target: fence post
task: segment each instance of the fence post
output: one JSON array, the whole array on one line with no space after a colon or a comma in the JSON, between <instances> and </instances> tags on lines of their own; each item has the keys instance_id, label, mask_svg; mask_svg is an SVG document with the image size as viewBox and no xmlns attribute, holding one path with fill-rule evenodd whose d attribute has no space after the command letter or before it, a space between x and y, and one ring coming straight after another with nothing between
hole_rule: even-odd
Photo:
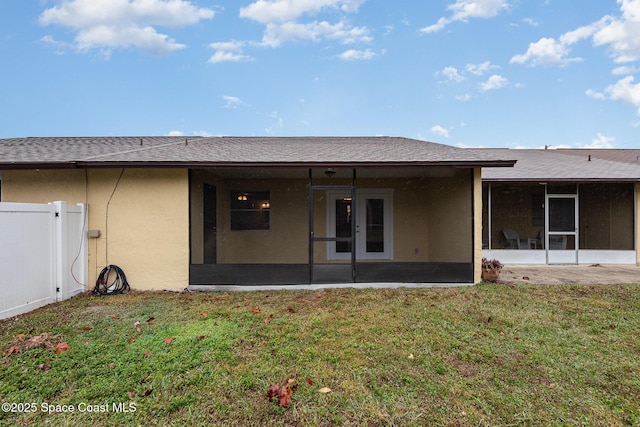
<instances>
[{"instance_id":1,"label":"fence post","mask_svg":"<svg viewBox=\"0 0 640 427\"><path fill-rule=\"evenodd\" d=\"M87 290L88 278L88 254L86 229L87 219L87 208L85 204L79 203L75 206L69 206L63 201L56 201L52 203L55 209L55 222L52 239L54 243L55 275L55 289L56 301L62 301Z\"/></svg>"},{"instance_id":2,"label":"fence post","mask_svg":"<svg viewBox=\"0 0 640 427\"><path fill-rule=\"evenodd\" d=\"M68 264L67 259L68 255L66 233L67 221L67 203L63 201L56 201L51 203L54 205L55 215L55 222L53 230L54 254L54 269L55 273L54 288L56 301L63 301L63 290L66 267Z\"/></svg>"}]
</instances>

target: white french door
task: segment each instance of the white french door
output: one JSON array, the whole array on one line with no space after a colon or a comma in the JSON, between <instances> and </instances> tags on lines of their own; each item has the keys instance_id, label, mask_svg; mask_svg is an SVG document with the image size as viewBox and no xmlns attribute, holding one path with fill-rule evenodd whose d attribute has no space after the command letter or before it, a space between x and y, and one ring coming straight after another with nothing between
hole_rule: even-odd
<instances>
[{"instance_id":1,"label":"white french door","mask_svg":"<svg viewBox=\"0 0 640 427\"><path fill-rule=\"evenodd\" d=\"M389 189L374 190L363 189L357 190L355 206L349 192L339 191L327 191L327 236L345 238L350 238L352 230L351 221L355 221L355 228L356 232L355 241L356 259L362 260L375 259L393 259L393 190ZM332 260L351 260L352 242L348 241L340 241L338 242L329 242L327 249L327 259Z\"/></svg>"}]
</instances>

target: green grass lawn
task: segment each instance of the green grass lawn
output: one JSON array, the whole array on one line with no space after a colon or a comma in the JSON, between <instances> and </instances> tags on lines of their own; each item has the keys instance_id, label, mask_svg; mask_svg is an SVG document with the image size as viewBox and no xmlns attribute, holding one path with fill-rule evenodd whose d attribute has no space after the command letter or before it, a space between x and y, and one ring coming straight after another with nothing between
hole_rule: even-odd
<instances>
[{"instance_id":1,"label":"green grass lawn","mask_svg":"<svg viewBox=\"0 0 640 427\"><path fill-rule=\"evenodd\" d=\"M640 425L640 285L590 286L514 286L483 284L474 287L451 289L345 290L227 293L139 293L102 297L77 297L0 324L0 401L7 403L0 414L0 424L5 425L237 425L502 426L506 425L607 426ZM271 384L282 385L293 378L291 401L286 409L266 396ZM26 342L47 332L49 347L26 348ZM67 343L69 350L55 352L58 343Z\"/></svg>"}]
</instances>

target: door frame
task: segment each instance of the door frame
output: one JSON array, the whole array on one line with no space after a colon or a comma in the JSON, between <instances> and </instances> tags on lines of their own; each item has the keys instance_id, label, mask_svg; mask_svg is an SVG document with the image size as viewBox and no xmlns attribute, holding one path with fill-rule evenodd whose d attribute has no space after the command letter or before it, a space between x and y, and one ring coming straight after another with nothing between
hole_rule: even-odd
<instances>
[{"instance_id":1,"label":"door frame","mask_svg":"<svg viewBox=\"0 0 640 427\"><path fill-rule=\"evenodd\" d=\"M355 193L355 210L352 204L355 232L355 251L357 260L393 260L393 189L357 189ZM366 202L367 198L378 198L384 200L383 213L383 230L384 252L366 252ZM343 190L326 190L327 199L326 230L327 236L335 237L336 233L335 212L337 198L352 198L351 192ZM351 252L336 253L336 241L329 241L327 247L327 260L349 260L352 256Z\"/></svg>"},{"instance_id":2,"label":"door frame","mask_svg":"<svg viewBox=\"0 0 640 427\"><path fill-rule=\"evenodd\" d=\"M547 193L545 199L545 226L544 241L546 264L578 264L579 238L579 199L578 194L551 194ZM574 231L549 231L550 219L550 199L574 199ZM574 236L574 249L552 250L549 246L550 236ZM560 260L552 255L561 255ZM574 258L570 261L568 257ZM566 255L566 257L561 256Z\"/></svg>"}]
</instances>

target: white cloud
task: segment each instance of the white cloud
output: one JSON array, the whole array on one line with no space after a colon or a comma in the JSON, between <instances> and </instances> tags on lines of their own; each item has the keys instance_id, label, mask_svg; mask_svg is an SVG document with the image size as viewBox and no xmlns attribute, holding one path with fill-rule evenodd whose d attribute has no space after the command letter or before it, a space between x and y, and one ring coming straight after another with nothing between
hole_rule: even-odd
<instances>
[{"instance_id":1,"label":"white cloud","mask_svg":"<svg viewBox=\"0 0 640 427\"><path fill-rule=\"evenodd\" d=\"M591 89L588 89L585 93L587 94L586 95L594 99L601 100L605 100L606 98L605 94L595 91Z\"/></svg>"},{"instance_id":2,"label":"white cloud","mask_svg":"<svg viewBox=\"0 0 640 427\"><path fill-rule=\"evenodd\" d=\"M488 60L480 64L467 64L466 69L469 73L480 76L484 74L489 71L500 68L499 66L491 64Z\"/></svg>"},{"instance_id":3,"label":"white cloud","mask_svg":"<svg viewBox=\"0 0 640 427\"><path fill-rule=\"evenodd\" d=\"M475 145L462 142L459 142L455 144L456 147L461 148L486 148L486 146L484 145Z\"/></svg>"},{"instance_id":4,"label":"white cloud","mask_svg":"<svg viewBox=\"0 0 640 427\"><path fill-rule=\"evenodd\" d=\"M593 36L593 41L595 46L608 45L615 62L620 63L631 62L640 59L640 0L616 0L621 6L622 17L612 18L607 17L606 25L599 29Z\"/></svg>"},{"instance_id":5,"label":"white cloud","mask_svg":"<svg viewBox=\"0 0 640 427\"><path fill-rule=\"evenodd\" d=\"M500 75L494 74L486 81L480 85L480 91L487 91L499 89L509 84L508 80L504 77Z\"/></svg>"},{"instance_id":6,"label":"white cloud","mask_svg":"<svg viewBox=\"0 0 640 427\"><path fill-rule=\"evenodd\" d=\"M354 13L365 0L258 0L240 9L240 17L253 20L266 25L262 41L262 46L277 47L287 41L308 40L318 41L322 39L333 40L346 44L368 42L372 40L369 29L365 27L353 27L344 20L339 20L336 24L325 21L299 22L303 17L316 15L324 11L338 10L344 13Z\"/></svg>"},{"instance_id":7,"label":"white cloud","mask_svg":"<svg viewBox=\"0 0 640 427\"><path fill-rule=\"evenodd\" d=\"M323 9L327 8L332 9L337 9L347 13L356 12L360 5L366 0L258 0L251 4L240 9L240 16L246 18L265 24L269 23L293 21L297 20L301 16L307 14L313 15L318 13Z\"/></svg>"},{"instance_id":8,"label":"white cloud","mask_svg":"<svg viewBox=\"0 0 640 427\"><path fill-rule=\"evenodd\" d=\"M626 75L635 74L639 72L640 71L637 67L633 66L621 66L613 69L612 72L613 75Z\"/></svg>"},{"instance_id":9,"label":"white cloud","mask_svg":"<svg viewBox=\"0 0 640 427\"><path fill-rule=\"evenodd\" d=\"M457 95L455 98L456 100L461 102L465 102L469 101L472 97L471 95L467 93L468 94Z\"/></svg>"},{"instance_id":10,"label":"white cloud","mask_svg":"<svg viewBox=\"0 0 640 427\"><path fill-rule=\"evenodd\" d=\"M215 135L205 130L196 130L198 131L194 131L193 134L195 136L208 137L213 136ZM220 136L222 135L217 135Z\"/></svg>"},{"instance_id":11,"label":"white cloud","mask_svg":"<svg viewBox=\"0 0 640 427\"><path fill-rule=\"evenodd\" d=\"M202 130L198 130L200 131L195 131L191 134L195 136L207 137L214 136L210 132ZM169 136L185 136L185 132L177 130L172 130L166 135Z\"/></svg>"},{"instance_id":12,"label":"white cloud","mask_svg":"<svg viewBox=\"0 0 640 427\"><path fill-rule=\"evenodd\" d=\"M339 58L345 60L368 60L373 58L378 55L370 49L364 50L365 51L351 49L346 51L339 55Z\"/></svg>"},{"instance_id":13,"label":"white cloud","mask_svg":"<svg viewBox=\"0 0 640 427\"><path fill-rule=\"evenodd\" d=\"M236 62L249 61L253 59L249 56L239 53L232 52L219 50L214 53L208 60L207 63L213 63L211 64L226 62Z\"/></svg>"},{"instance_id":14,"label":"white cloud","mask_svg":"<svg viewBox=\"0 0 640 427\"><path fill-rule=\"evenodd\" d=\"M443 70L436 72L436 75L441 75L445 77L450 81L452 81L458 83L464 81L466 78L459 73L458 69L452 66L448 66L443 69Z\"/></svg>"},{"instance_id":15,"label":"white cloud","mask_svg":"<svg viewBox=\"0 0 640 427\"><path fill-rule=\"evenodd\" d=\"M570 51L566 45L552 38L541 38L539 41L529 44L529 48L525 54L516 55L511 58L509 64L528 64L532 66L545 65L543 66L560 65L565 65L571 62L581 61L581 58L567 58Z\"/></svg>"},{"instance_id":16,"label":"white cloud","mask_svg":"<svg viewBox=\"0 0 640 427\"><path fill-rule=\"evenodd\" d=\"M215 53L211 56L207 62L211 63L232 62L249 61L253 59L251 57L243 53L244 42L236 41L210 43L208 47L215 50Z\"/></svg>"},{"instance_id":17,"label":"white cloud","mask_svg":"<svg viewBox=\"0 0 640 427\"><path fill-rule=\"evenodd\" d=\"M614 148L613 142L615 142L615 137L610 137L606 136L599 132L596 137L590 142L592 143L581 146L581 148L592 148L597 149L610 148Z\"/></svg>"},{"instance_id":18,"label":"white cloud","mask_svg":"<svg viewBox=\"0 0 640 427\"><path fill-rule=\"evenodd\" d=\"M590 89L586 91L586 95L594 99L601 100L620 100L628 103L638 108L638 115L640 115L640 83L634 84L634 76L627 76L604 89L604 92L600 92Z\"/></svg>"},{"instance_id":19,"label":"white cloud","mask_svg":"<svg viewBox=\"0 0 640 427\"><path fill-rule=\"evenodd\" d=\"M205 19L212 19L216 13L211 9L198 7L185 0L62 0L59 5L47 9L39 16L40 25L58 25L72 30L75 34L75 48L80 51L95 49L136 48L156 54L166 54L185 47L185 45L177 42L166 34L158 33L156 26L173 27L181 27L191 25Z\"/></svg>"},{"instance_id":20,"label":"white cloud","mask_svg":"<svg viewBox=\"0 0 640 427\"><path fill-rule=\"evenodd\" d=\"M609 86L605 90L605 92L611 100L621 100L633 105L638 108L638 113L640 116L640 83L634 84L634 76L628 76Z\"/></svg>"},{"instance_id":21,"label":"white cloud","mask_svg":"<svg viewBox=\"0 0 640 427\"><path fill-rule=\"evenodd\" d=\"M108 26L96 26L78 33L76 37L77 46L80 51L87 51L97 47L116 48L123 48L136 47L148 52L161 55L175 50L184 49L186 45L178 43L166 35L158 33L153 27L148 27L140 28L136 27L124 28L116 28Z\"/></svg>"},{"instance_id":22,"label":"white cloud","mask_svg":"<svg viewBox=\"0 0 640 427\"><path fill-rule=\"evenodd\" d=\"M49 47L53 49L57 55L63 55L69 47L67 43L62 41L55 40L52 36L48 35L41 38L40 42Z\"/></svg>"},{"instance_id":23,"label":"white cloud","mask_svg":"<svg viewBox=\"0 0 640 427\"><path fill-rule=\"evenodd\" d=\"M509 8L509 4L508 0L457 0L446 8L453 13L449 18L441 17L436 23L419 30L424 33L431 33L439 31L446 27L450 23L458 21L466 22L471 18L492 18L496 16L501 12Z\"/></svg>"},{"instance_id":24,"label":"white cloud","mask_svg":"<svg viewBox=\"0 0 640 427\"><path fill-rule=\"evenodd\" d=\"M608 17L604 17L598 21L591 24L580 27L575 30L570 31L563 34L559 37L559 42L565 46L572 45L582 40L590 38L593 35L606 24L609 19Z\"/></svg>"},{"instance_id":25,"label":"white cloud","mask_svg":"<svg viewBox=\"0 0 640 427\"><path fill-rule=\"evenodd\" d=\"M453 129L447 129L439 125L434 125L430 130L432 134L436 135L441 136L448 139L450 136L450 131Z\"/></svg>"},{"instance_id":26,"label":"white cloud","mask_svg":"<svg viewBox=\"0 0 640 427\"><path fill-rule=\"evenodd\" d=\"M616 0L620 7L621 15L616 17L607 15L592 23L578 28L561 35L557 40L553 38L542 38L537 42L530 44L528 51L524 54L513 56L510 62L515 63L528 64L532 66L541 65L565 65L580 58L568 58L570 51L570 46L582 40L590 39L595 47L606 46L615 63L626 63L640 60L640 0Z\"/></svg>"},{"instance_id":27,"label":"white cloud","mask_svg":"<svg viewBox=\"0 0 640 427\"><path fill-rule=\"evenodd\" d=\"M351 27L344 22L334 24L324 21L322 22L303 23L293 22L288 22L275 24L271 23L267 24L261 44L265 46L273 47L277 47L288 41L306 40L317 41L324 39L337 41L344 44L365 43L372 41L369 31L366 27Z\"/></svg>"},{"instance_id":28,"label":"white cloud","mask_svg":"<svg viewBox=\"0 0 640 427\"><path fill-rule=\"evenodd\" d=\"M224 107L226 108L230 108L234 109L238 107L239 106L243 106L245 105L241 99L237 97L233 96L224 95L223 94L222 99L226 102Z\"/></svg>"},{"instance_id":29,"label":"white cloud","mask_svg":"<svg viewBox=\"0 0 640 427\"><path fill-rule=\"evenodd\" d=\"M446 27L447 24L451 22L449 19L442 17L436 23L429 26L425 27L420 30L422 33L426 33L426 34L440 31L441 30Z\"/></svg>"}]
</instances>

